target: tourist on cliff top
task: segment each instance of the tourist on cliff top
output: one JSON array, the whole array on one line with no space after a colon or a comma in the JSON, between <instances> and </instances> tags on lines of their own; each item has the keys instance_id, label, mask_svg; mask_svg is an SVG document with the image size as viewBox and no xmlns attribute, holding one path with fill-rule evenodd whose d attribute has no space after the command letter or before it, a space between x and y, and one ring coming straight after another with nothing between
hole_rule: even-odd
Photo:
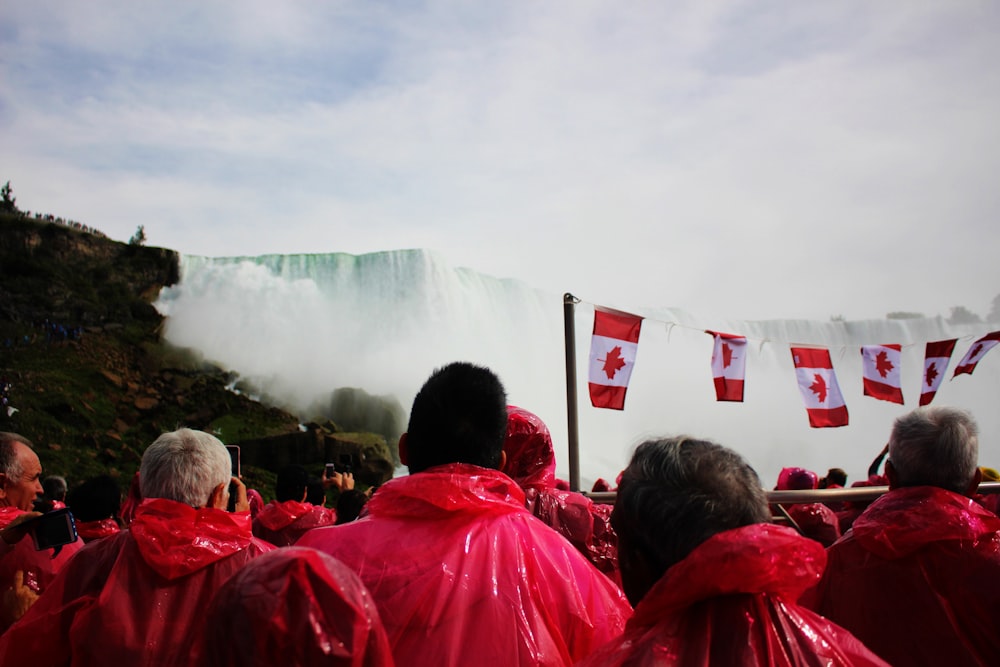
<instances>
[{"instance_id":1,"label":"tourist on cliff top","mask_svg":"<svg viewBox=\"0 0 1000 667\"><path fill-rule=\"evenodd\" d=\"M490 370L466 363L454 363L435 371L414 398L407 432L399 440L399 453L411 474L388 481L371 497L364 517L347 524L310 531L297 543L331 553L359 574L376 601L397 664L417 667L543 665L568 666L590 653L596 646L620 633L631 610L621 591L560 535L534 517L525 507L525 495L516 483L500 471L504 462L503 446L507 427L506 395L501 382Z\"/></svg>"},{"instance_id":2,"label":"tourist on cliff top","mask_svg":"<svg viewBox=\"0 0 1000 667\"><path fill-rule=\"evenodd\" d=\"M948 407L917 408L896 420L890 439L886 469L890 491L873 502L854 522L852 529L828 550L828 568L818 586L803 598L803 602L851 631L888 662L898 665L995 665L1000 648L1000 519L971 499L978 486L978 427L970 414Z\"/></svg>"},{"instance_id":3,"label":"tourist on cliff top","mask_svg":"<svg viewBox=\"0 0 1000 667\"><path fill-rule=\"evenodd\" d=\"M795 525L804 536L819 542L826 548L840 537L839 520L836 513L824 504L815 502L813 503L798 503L782 505ZM813 490L818 488L818 479L816 473L802 468L789 467L781 470L775 490Z\"/></svg>"},{"instance_id":4,"label":"tourist on cliff top","mask_svg":"<svg viewBox=\"0 0 1000 667\"><path fill-rule=\"evenodd\" d=\"M30 441L16 433L0 432L0 633L4 631L23 614L51 584L56 575L82 546L80 541L69 544L56 551L49 549L38 551L24 529L17 527L24 521L39 514L33 511L34 501L44 492L40 482L42 467Z\"/></svg>"},{"instance_id":5,"label":"tourist on cliff top","mask_svg":"<svg viewBox=\"0 0 1000 667\"><path fill-rule=\"evenodd\" d=\"M314 549L290 547L275 550L254 560L227 581L216 594L207 612L201 667L337 667L390 667L394 664L384 629L372 598L357 575L337 560Z\"/></svg>"},{"instance_id":6,"label":"tourist on cliff top","mask_svg":"<svg viewBox=\"0 0 1000 667\"><path fill-rule=\"evenodd\" d=\"M305 468L299 465L288 465L278 471L275 490L275 500L267 504L253 520L253 532L255 536L277 546L291 546L304 534L314 528L332 525L336 522L337 516L334 510L306 502L309 476Z\"/></svg>"},{"instance_id":7,"label":"tourist on cliff top","mask_svg":"<svg viewBox=\"0 0 1000 667\"><path fill-rule=\"evenodd\" d=\"M197 641L204 629L203 614L216 590L246 563L274 547L253 537L244 486L231 475L230 457L221 441L206 433L185 429L161 435L143 454L140 470L143 499L129 530L90 543L77 553L28 613L0 639L0 665L97 665L112 662L124 665L189 665L195 662ZM230 483L235 483L238 494L235 513L226 512Z\"/></svg>"},{"instance_id":8,"label":"tourist on cliff top","mask_svg":"<svg viewBox=\"0 0 1000 667\"><path fill-rule=\"evenodd\" d=\"M825 562L824 547L789 528L771 524L767 498L753 469L735 452L711 442L681 438L647 441L638 447L621 480L612 519L618 534L620 567L625 591L636 610L623 635L598 650L580 665L596 666L755 665L885 665L846 631L794 602L801 592L818 580Z\"/></svg>"},{"instance_id":9,"label":"tourist on cliff top","mask_svg":"<svg viewBox=\"0 0 1000 667\"><path fill-rule=\"evenodd\" d=\"M119 533L121 525L118 516L122 502L122 496L120 487L115 479L108 475L102 475L87 480L69 492L67 502L76 520L76 525L79 536L85 543Z\"/></svg>"},{"instance_id":10,"label":"tourist on cliff top","mask_svg":"<svg viewBox=\"0 0 1000 667\"><path fill-rule=\"evenodd\" d=\"M540 418L527 410L514 406L508 406L507 432L503 448L507 459L502 470L515 481L525 493L527 509L545 523L564 536L600 570L618 583L616 540L610 521L611 505L596 504L584 495L570 491L557 490L555 486L555 474L556 462L552 439L548 428Z\"/></svg>"}]
</instances>

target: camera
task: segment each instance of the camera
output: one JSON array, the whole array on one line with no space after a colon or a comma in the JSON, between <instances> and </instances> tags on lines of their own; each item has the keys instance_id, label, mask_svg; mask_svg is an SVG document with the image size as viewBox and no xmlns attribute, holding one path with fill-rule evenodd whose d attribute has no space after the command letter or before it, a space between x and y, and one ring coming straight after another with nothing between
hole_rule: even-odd
<instances>
[{"instance_id":1,"label":"camera","mask_svg":"<svg viewBox=\"0 0 1000 667\"><path fill-rule=\"evenodd\" d=\"M58 554L63 545L75 542L78 538L75 520L69 508L64 508L49 512L25 521L23 525L32 538L36 550L40 551L48 549L55 549L54 557Z\"/></svg>"}]
</instances>

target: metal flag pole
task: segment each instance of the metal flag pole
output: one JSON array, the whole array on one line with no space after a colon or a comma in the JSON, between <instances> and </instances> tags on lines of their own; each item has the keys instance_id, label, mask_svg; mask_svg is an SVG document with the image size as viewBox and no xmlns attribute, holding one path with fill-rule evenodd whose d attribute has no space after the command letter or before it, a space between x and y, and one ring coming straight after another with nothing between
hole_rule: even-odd
<instances>
[{"instance_id":1,"label":"metal flag pole","mask_svg":"<svg viewBox=\"0 0 1000 667\"><path fill-rule=\"evenodd\" d=\"M575 304L581 301L569 293L564 293L564 321L566 376L569 464L570 489L575 492L580 491L580 473L578 424L575 339Z\"/></svg>"}]
</instances>

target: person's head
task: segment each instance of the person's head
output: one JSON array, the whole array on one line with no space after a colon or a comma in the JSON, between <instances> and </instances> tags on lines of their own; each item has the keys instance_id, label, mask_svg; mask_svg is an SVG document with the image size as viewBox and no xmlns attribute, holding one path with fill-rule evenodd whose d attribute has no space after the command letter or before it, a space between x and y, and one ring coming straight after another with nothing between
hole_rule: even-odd
<instances>
[{"instance_id":1,"label":"person's head","mask_svg":"<svg viewBox=\"0 0 1000 667\"><path fill-rule=\"evenodd\" d=\"M739 454L716 443L682 437L646 441L639 445L622 475L611 520L618 537L619 560L624 591L634 606L669 568L682 560L699 545L714 534L750 524L769 522L771 518L767 498L756 473Z\"/></svg>"},{"instance_id":2,"label":"person's head","mask_svg":"<svg viewBox=\"0 0 1000 667\"><path fill-rule=\"evenodd\" d=\"M413 402L407 432L400 439L400 456L413 474L432 467L452 463L466 463L488 468L499 468L502 464L504 439L507 425L506 394L503 386L495 374L486 368L463 362L455 362L435 371L419 391Z\"/></svg>"},{"instance_id":3,"label":"person's head","mask_svg":"<svg viewBox=\"0 0 1000 667\"><path fill-rule=\"evenodd\" d=\"M67 490L67 483L64 477L60 476L48 476L42 480L43 492L46 500L53 501L65 501Z\"/></svg>"},{"instance_id":4,"label":"person's head","mask_svg":"<svg viewBox=\"0 0 1000 667\"><path fill-rule=\"evenodd\" d=\"M213 500L214 495L221 494L221 508L225 509L228 498L228 488L231 477L231 463L229 454L222 442L210 434L192 429L183 428L176 431L164 433L145 450L142 459L139 474L142 498L164 498L184 503L196 508L208 506L219 507L219 499Z\"/></svg>"},{"instance_id":5,"label":"person's head","mask_svg":"<svg viewBox=\"0 0 1000 667\"><path fill-rule=\"evenodd\" d=\"M336 525L350 522L357 519L369 498L367 493L358 489L348 489L341 492L338 498L336 508Z\"/></svg>"},{"instance_id":6,"label":"person's head","mask_svg":"<svg viewBox=\"0 0 1000 667\"><path fill-rule=\"evenodd\" d=\"M291 464L280 469L277 474L275 493L275 498L279 503L291 500L302 502L306 501L309 476L305 468L301 465Z\"/></svg>"},{"instance_id":7,"label":"person's head","mask_svg":"<svg viewBox=\"0 0 1000 667\"><path fill-rule=\"evenodd\" d=\"M820 479L819 484L819 488L844 487L847 481L847 474L842 468L830 468L826 476Z\"/></svg>"},{"instance_id":8,"label":"person's head","mask_svg":"<svg viewBox=\"0 0 1000 667\"><path fill-rule=\"evenodd\" d=\"M0 432L0 506L12 506L25 511L32 510L34 501L44 492L40 481L42 471L41 464L29 440L15 433Z\"/></svg>"},{"instance_id":9,"label":"person's head","mask_svg":"<svg viewBox=\"0 0 1000 667\"><path fill-rule=\"evenodd\" d=\"M776 488L778 490L809 490L816 489L818 485L818 476L813 472L803 468L793 467L788 467L781 470Z\"/></svg>"},{"instance_id":10,"label":"person's head","mask_svg":"<svg viewBox=\"0 0 1000 667\"><path fill-rule=\"evenodd\" d=\"M287 547L266 553L246 564L218 590L207 610L205 621L208 635L201 665L205 667L251 667L255 665L342 665L356 667L373 667L393 664L387 638L373 600L358 576L338 560L317 550L303 547Z\"/></svg>"},{"instance_id":11,"label":"person's head","mask_svg":"<svg viewBox=\"0 0 1000 667\"><path fill-rule=\"evenodd\" d=\"M67 503L77 520L90 522L110 518L117 518L122 504L122 498L121 487L116 479L108 475L103 475L86 480L80 485L73 488L67 495Z\"/></svg>"},{"instance_id":12,"label":"person's head","mask_svg":"<svg viewBox=\"0 0 1000 667\"><path fill-rule=\"evenodd\" d=\"M327 501L327 492L322 480L318 477L314 476L310 476L307 483L307 491L306 502L318 506L325 506Z\"/></svg>"},{"instance_id":13,"label":"person's head","mask_svg":"<svg viewBox=\"0 0 1000 667\"><path fill-rule=\"evenodd\" d=\"M891 432L886 470L891 488L919 486L934 486L963 494L973 493L981 477L978 468L978 427L972 416L965 411L948 407L923 407L897 418Z\"/></svg>"},{"instance_id":14,"label":"person's head","mask_svg":"<svg viewBox=\"0 0 1000 667\"><path fill-rule=\"evenodd\" d=\"M522 408L514 406L508 406L507 428L503 448L506 458L503 471L523 488L554 488L556 463L552 439L548 428L538 416Z\"/></svg>"}]
</instances>

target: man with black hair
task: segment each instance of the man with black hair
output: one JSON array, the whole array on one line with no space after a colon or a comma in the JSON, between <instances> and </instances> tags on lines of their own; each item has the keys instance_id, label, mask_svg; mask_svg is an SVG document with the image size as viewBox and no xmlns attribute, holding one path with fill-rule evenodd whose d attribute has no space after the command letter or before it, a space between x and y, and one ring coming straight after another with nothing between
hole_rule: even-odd
<instances>
[{"instance_id":1,"label":"man with black hair","mask_svg":"<svg viewBox=\"0 0 1000 667\"><path fill-rule=\"evenodd\" d=\"M595 667L651 665L767 665L771 667L812 664L835 665L885 665L845 630L795 603L799 594L819 579L826 560L823 547L793 530L770 523L771 513L757 474L738 453L709 441L679 437L645 442L638 447L620 482L611 521L618 535L619 564L625 593L636 608L623 635L599 649L580 665Z\"/></svg>"},{"instance_id":2,"label":"man with black hair","mask_svg":"<svg viewBox=\"0 0 1000 667\"><path fill-rule=\"evenodd\" d=\"M588 562L572 545L526 510L524 492L500 470L507 425L506 394L500 380L488 369L460 361L436 370L414 398L408 430L399 440L400 457L412 474L384 483L367 504L367 515L349 524L310 531L298 544L326 551L356 571L372 593L385 626L397 664L434 667L473 664L482 667L517 665L571 665L620 632L631 610L620 590Z\"/></svg>"},{"instance_id":3,"label":"man with black hair","mask_svg":"<svg viewBox=\"0 0 1000 667\"><path fill-rule=\"evenodd\" d=\"M307 502L309 475L304 467L292 464L284 467L278 472L275 490L275 500L267 504L253 520L253 532L255 536L279 547L292 545L304 534L311 529L335 524L337 516L334 510Z\"/></svg>"}]
</instances>

